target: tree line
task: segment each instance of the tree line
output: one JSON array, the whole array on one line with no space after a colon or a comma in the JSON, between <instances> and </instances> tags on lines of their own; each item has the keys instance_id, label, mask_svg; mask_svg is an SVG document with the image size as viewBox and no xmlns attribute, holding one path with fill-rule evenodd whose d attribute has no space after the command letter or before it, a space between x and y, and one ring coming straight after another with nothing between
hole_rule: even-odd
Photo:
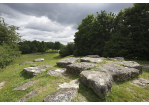
<instances>
[{"instance_id":1,"label":"tree line","mask_svg":"<svg viewBox=\"0 0 149 105\"><path fill-rule=\"evenodd\" d=\"M105 10L100 12L100 15L97 11L97 17L94 16L94 14L88 14L86 18L82 19L82 23L78 26L78 32L75 33L74 37L74 45L73 54L76 56L83 56L91 54L97 54L104 57L111 57L122 56L126 58L140 59L143 60L149 60L149 4L147 3L134 3L134 7L125 8L124 10L120 10L118 14L117 15L111 12L108 14ZM68 52L64 49L60 52L61 56L63 52Z\"/></svg>"}]
</instances>

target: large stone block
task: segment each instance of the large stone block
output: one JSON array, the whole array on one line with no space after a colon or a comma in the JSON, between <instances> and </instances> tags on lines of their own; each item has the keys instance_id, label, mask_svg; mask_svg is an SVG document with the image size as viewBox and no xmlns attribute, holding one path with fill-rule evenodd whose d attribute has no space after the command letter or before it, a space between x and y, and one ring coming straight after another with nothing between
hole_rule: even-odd
<instances>
[{"instance_id":1,"label":"large stone block","mask_svg":"<svg viewBox=\"0 0 149 105\"><path fill-rule=\"evenodd\" d=\"M144 87L149 86L149 80L142 78L138 78L134 80L131 82L131 83L137 86L139 86Z\"/></svg>"},{"instance_id":2,"label":"large stone block","mask_svg":"<svg viewBox=\"0 0 149 105\"><path fill-rule=\"evenodd\" d=\"M47 70L45 69L51 66L41 66L39 67L28 67L23 69L23 71L24 71L28 74L32 76L34 76L38 75L38 74L43 72Z\"/></svg>"},{"instance_id":3,"label":"large stone block","mask_svg":"<svg viewBox=\"0 0 149 105\"><path fill-rule=\"evenodd\" d=\"M97 58L101 57L98 55L86 55L86 57Z\"/></svg>"},{"instance_id":4,"label":"large stone block","mask_svg":"<svg viewBox=\"0 0 149 105\"><path fill-rule=\"evenodd\" d=\"M100 71L106 72L111 74L114 80L120 81L124 81L133 77L137 77L139 74L139 70L138 69L125 67L115 64L111 63L107 63L105 64L100 66L95 69L97 70L98 69Z\"/></svg>"},{"instance_id":5,"label":"large stone block","mask_svg":"<svg viewBox=\"0 0 149 105\"><path fill-rule=\"evenodd\" d=\"M103 62L103 58L92 58L88 57L84 57L79 60L82 62L88 62L99 63Z\"/></svg>"},{"instance_id":6,"label":"large stone block","mask_svg":"<svg viewBox=\"0 0 149 105\"><path fill-rule=\"evenodd\" d=\"M102 98L103 98L109 95L111 91L113 82L113 79L111 75L107 73L96 71L82 71L80 74L80 78L81 82L82 82L87 86L93 89L94 92Z\"/></svg>"},{"instance_id":7,"label":"large stone block","mask_svg":"<svg viewBox=\"0 0 149 105\"><path fill-rule=\"evenodd\" d=\"M72 100L72 98L76 97L77 93L77 89L73 88L62 88L53 93L45 97L46 98L42 101L47 102L71 102Z\"/></svg>"},{"instance_id":8,"label":"large stone block","mask_svg":"<svg viewBox=\"0 0 149 105\"><path fill-rule=\"evenodd\" d=\"M134 61L120 61L122 62L117 62L123 65L124 66L131 68L135 68L139 70L139 74L140 73L144 72L142 70L142 66L136 62Z\"/></svg>"},{"instance_id":9,"label":"large stone block","mask_svg":"<svg viewBox=\"0 0 149 105\"><path fill-rule=\"evenodd\" d=\"M65 74L66 68L62 68L60 69L51 69L47 71L48 76L49 75L56 76L68 77L67 76L66 72Z\"/></svg>"},{"instance_id":10,"label":"large stone block","mask_svg":"<svg viewBox=\"0 0 149 105\"><path fill-rule=\"evenodd\" d=\"M44 61L44 58L37 58L39 59L34 59L33 62L37 62Z\"/></svg>"},{"instance_id":11,"label":"large stone block","mask_svg":"<svg viewBox=\"0 0 149 105\"><path fill-rule=\"evenodd\" d=\"M80 58L70 57L68 58L66 58L61 60L57 62L57 65L64 66L65 67L70 64L72 64L78 61L79 59L80 61Z\"/></svg>"},{"instance_id":12,"label":"large stone block","mask_svg":"<svg viewBox=\"0 0 149 105\"><path fill-rule=\"evenodd\" d=\"M81 63L77 63L71 64L66 66L66 72L77 74L80 74L81 71L88 70L97 66L97 64L90 63L86 62L79 62Z\"/></svg>"}]
</instances>

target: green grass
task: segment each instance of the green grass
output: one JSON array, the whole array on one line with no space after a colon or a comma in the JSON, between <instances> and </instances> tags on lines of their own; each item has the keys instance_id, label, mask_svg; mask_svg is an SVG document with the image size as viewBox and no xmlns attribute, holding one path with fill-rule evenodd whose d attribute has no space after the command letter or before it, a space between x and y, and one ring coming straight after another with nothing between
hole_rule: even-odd
<instances>
[{"instance_id":1,"label":"green grass","mask_svg":"<svg viewBox=\"0 0 149 105\"><path fill-rule=\"evenodd\" d=\"M37 64L38 66L47 65L52 65L52 67L47 68L46 71L47 71L51 68L59 68L61 67L56 65L56 62L63 58L58 55L60 54L56 53L47 53L43 54L39 53L34 53L32 54L22 54L20 58L16 58L14 62L6 68L0 70L0 82L5 81L7 81L6 82L2 89L0 89L0 102L14 102L25 96L28 93L35 90L39 90L39 92L35 96L28 99L27 102L42 102L45 97L50 94L56 91L58 87L58 85L63 83L66 82L70 82L70 81L75 79L79 79L79 75L71 74L67 73L69 77L63 78L65 77L60 77L50 76L45 73L47 72L44 72L34 77L31 77L24 72L23 73L23 68L28 67L32 64L21 65L18 65L21 63L25 61L32 61L37 58L42 58L46 59L42 62L34 62L33 64ZM138 87L130 83L131 80L123 82L113 82L113 85L112 90L108 97L107 97L103 99L96 95L93 90L81 83L80 84L78 91L77 97L73 98L73 102L80 102L84 101L89 102L134 102L149 101L149 95L148 90L149 92L149 87ZM17 91L13 90L14 88L26 83L32 80L39 80L36 83L24 91ZM144 79L149 79L149 70L144 69L142 74L138 77L146 78ZM141 64L149 64L149 62L147 61L135 61ZM73 57L73 55L69 55L71 56L66 56L69 57Z\"/></svg>"}]
</instances>

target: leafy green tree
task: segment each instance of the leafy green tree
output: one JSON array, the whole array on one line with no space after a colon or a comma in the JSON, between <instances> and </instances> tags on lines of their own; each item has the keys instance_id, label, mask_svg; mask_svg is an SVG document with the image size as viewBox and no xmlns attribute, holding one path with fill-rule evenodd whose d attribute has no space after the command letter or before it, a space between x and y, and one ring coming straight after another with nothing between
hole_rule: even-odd
<instances>
[{"instance_id":1,"label":"leafy green tree","mask_svg":"<svg viewBox=\"0 0 149 105\"><path fill-rule=\"evenodd\" d=\"M56 41L54 44L54 48L55 50L59 50L61 46L61 43Z\"/></svg>"}]
</instances>

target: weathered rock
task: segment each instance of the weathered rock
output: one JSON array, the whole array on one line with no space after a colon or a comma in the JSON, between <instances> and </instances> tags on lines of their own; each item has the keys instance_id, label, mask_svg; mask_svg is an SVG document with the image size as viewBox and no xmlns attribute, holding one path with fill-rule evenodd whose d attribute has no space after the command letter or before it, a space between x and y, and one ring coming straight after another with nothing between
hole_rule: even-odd
<instances>
[{"instance_id":1,"label":"weathered rock","mask_svg":"<svg viewBox=\"0 0 149 105\"><path fill-rule=\"evenodd\" d=\"M68 77L67 76L66 72L65 74L66 68L62 68L60 69L51 69L47 71L48 76L49 75L58 76Z\"/></svg>"},{"instance_id":2,"label":"weathered rock","mask_svg":"<svg viewBox=\"0 0 149 105\"><path fill-rule=\"evenodd\" d=\"M143 87L148 86L149 86L149 80L142 78L138 78L134 80L131 82L131 83L135 85Z\"/></svg>"},{"instance_id":3,"label":"weathered rock","mask_svg":"<svg viewBox=\"0 0 149 105\"><path fill-rule=\"evenodd\" d=\"M86 62L79 62L81 63L77 63L71 64L66 66L66 72L77 74L80 74L81 71L88 70L97 66L97 64L90 63Z\"/></svg>"},{"instance_id":4,"label":"weathered rock","mask_svg":"<svg viewBox=\"0 0 149 105\"><path fill-rule=\"evenodd\" d=\"M124 60L124 57L114 57L114 59L119 60L117 61Z\"/></svg>"},{"instance_id":5,"label":"weathered rock","mask_svg":"<svg viewBox=\"0 0 149 105\"><path fill-rule=\"evenodd\" d=\"M37 58L39 59L34 59L33 62L37 62L44 61L44 58Z\"/></svg>"},{"instance_id":6,"label":"weathered rock","mask_svg":"<svg viewBox=\"0 0 149 105\"><path fill-rule=\"evenodd\" d=\"M88 62L99 63L103 62L103 58L92 58L88 57L84 57L79 60L82 62Z\"/></svg>"},{"instance_id":7,"label":"weathered rock","mask_svg":"<svg viewBox=\"0 0 149 105\"><path fill-rule=\"evenodd\" d=\"M101 57L98 55L86 55L86 57L97 58Z\"/></svg>"},{"instance_id":8,"label":"weathered rock","mask_svg":"<svg viewBox=\"0 0 149 105\"><path fill-rule=\"evenodd\" d=\"M138 69L125 67L115 64L111 63L107 63L105 64L100 66L95 69L97 70L98 69L100 71L106 72L112 75L113 79L119 81L124 81L131 78L131 77L135 77L139 75L139 70Z\"/></svg>"},{"instance_id":9,"label":"weathered rock","mask_svg":"<svg viewBox=\"0 0 149 105\"><path fill-rule=\"evenodd\" d=\"M135 68L139 70L139 74L140 73L144 72L142 70L142 66L136 62L132 61L120 61L122 62L117 62L123 65L124 66L126 66L130 68Z\"/></svg>"},{"instance_id":10,"label":"weathered rock","mask_svg":"<svg viewBox=\"0 0 149 105\"><path fill-rule=\"evenodd\" d=\"M31 86L39 80L33 80L35 81L30 81L18 87L14 88L14 90L23 91L27 89L27 88Z\"/></svg>"},{"instance_id":11,"label":"weathered rock","mask_svg":"<svg viewBox=\"0 0 149 105\"><path fill-rule=\"evenodd\" d=\"M24 102L28 99L34 96L41 91L47 87L41 87L39 88L38 88L28 93L26 94L28 95L24 95L26 96L16 101L17 102Z\"/></svg>"},{"instance_id":12,"label":"weathered rock","mask_svg":"<svg viewBox=\"0 0 149 105\"><path fill-rule=\"evenodd\" d=\"M61 60L57 62L57 65L64 66L65 67L70 64L72 64L78 61L79 59L80 61L80 58L70 57L68 58L66 58Z\"/></svg>"},{"instance_id":13,"label":"weathered rock","mask_svg":"<svg viewBox=\"0 0 149 105\"><path fill-rule=\"evenodd\" d=\"M0 84L0 89L2 89L4 85L6 82L7 81L2 81Z\"/></svg>"},{"instance_id":14,"label":"weathered rock","mask_svg":"<svg viewBox=\"0 0 149 105\"><path fill-rule=\"evenodd\" d=\"M107 73L96 71L82 71L80 74L80 78L81 82L82 82L89 87L93 89L94 92L102 98L103 98L109 95L111 91L113 82L113 79L111 75Z\"/></svg>"},{"instance_id":15,"label":"weathered rock","mask_svg":"<svg viewBox=\"0 0 149 105\"><path fill-rule=\"evenodd\" d=\"M30 64L28 63L32 63L34 62L26 61L24 62L19 64L19 65Z\"/></svg>"},{"instance_id":16,"label":"weathered rock","mask_svg":"<svg viewBox=\"0 0 149 105\"><path fill-rule=\"evenodd\" d=\"M37 65L35 64L31 65L29 66L31 67L37 67Z\"/></svg>"},{"instance_id":17,"label":"weathered rock","mask_svg":"<svg viewBox=\"0 0 149 105\"><path fill-rule=\"evenodd\" d=\"M149 65L141 65L142 67L142 69L146 69L149 70Z\"/></svg>"},{"instance_id":18,"label":"weathered rock","mask_svg":"<svg viewBox=\"0 0 149 105\"><path fill-rule=\"evenodd\" d=\"M73 88L64 88L60 89L53 93L45 97L46 98L42 101L47 102L71 102L72 100L72 98L76 97L77 93L77 89Z\"/></svg>"},{"instance_id":19,"label":"weathered rock","mask_svg":"<svg viewBox=\"0 0 149 105\"><path fill-rule=\"evenodd\" d=\"M68 83L66 83L66 82L58 86L60 87L57 89L64 88L72 88L79 89L79 84L81 83L77 80L73 80Z\"/></svg>"},{"instance_id":20,"label":"weathered rock","mask_svg":"<svg viewBox=\"0 0 149 105\"><path fill-rule=\"evenodd\" d=\"M39 67L28 67L23 69L23 71L24 71L28 74L32 76L36 76L36 75L45 71L47 70L45 69L51 66L41 66Z\"/></svg>"}]
</instances>

